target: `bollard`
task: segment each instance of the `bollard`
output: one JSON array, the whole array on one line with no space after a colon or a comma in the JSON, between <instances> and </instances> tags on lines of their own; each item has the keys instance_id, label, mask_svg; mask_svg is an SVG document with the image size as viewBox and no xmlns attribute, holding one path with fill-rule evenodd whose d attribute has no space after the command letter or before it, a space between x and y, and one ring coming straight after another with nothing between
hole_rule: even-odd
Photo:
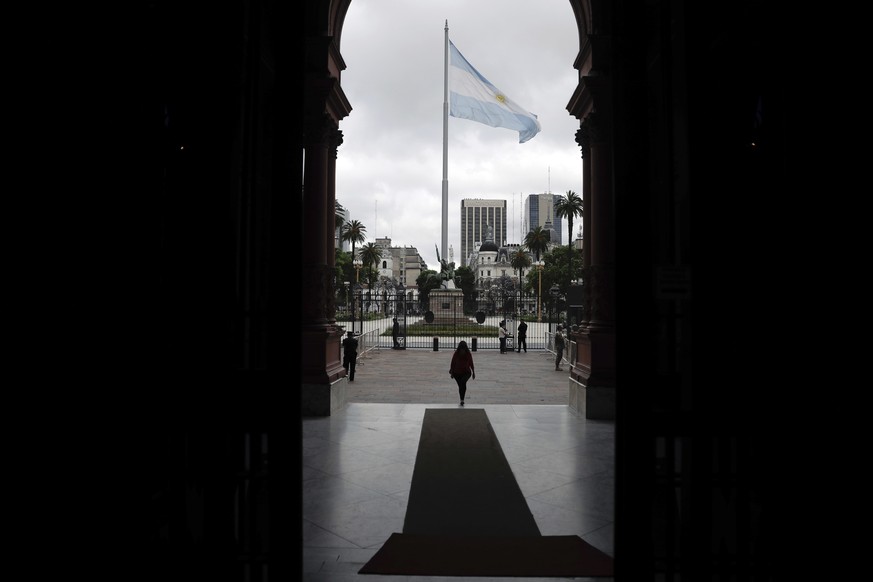
<instances>
[{"instance_id":1,"label":"bollard","mask_svg":"<svg viewBox=\"0 0 873 582\"><path fill-rule=\"evenodd\" d=\"M477 337L472 337L471 340L471 351L476 352L477 350Z\"/></svg>"},{"instance_id":2,"label":"bollard","mask_svg":"<svg viewBox=\"0 0 873 582\"><path fill-rule=\"evenodd\" d=\"M434 337L433 340L433 351L438 351L438 345L439 339L438 337Z\"/></svg>"}]
</instances>

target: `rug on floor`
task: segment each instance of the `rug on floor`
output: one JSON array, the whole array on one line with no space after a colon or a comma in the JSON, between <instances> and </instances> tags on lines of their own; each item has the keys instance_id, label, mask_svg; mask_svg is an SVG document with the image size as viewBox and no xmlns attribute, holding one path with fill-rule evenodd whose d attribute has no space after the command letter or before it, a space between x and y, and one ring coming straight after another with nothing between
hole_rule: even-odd
<instances>
[{"instance_id":1,"label":"rug on floor","mask_svg":"<svg viewBox=\"0 0 873 582\"><path fill-rule=\"evenodd\" d=\"M393 534L359 573L438 576L612 576L612 558L577 536L542 536L511 469L485 411L481 409L426 409L412 479L403 532Z\"/></svg>"}]
</instances>

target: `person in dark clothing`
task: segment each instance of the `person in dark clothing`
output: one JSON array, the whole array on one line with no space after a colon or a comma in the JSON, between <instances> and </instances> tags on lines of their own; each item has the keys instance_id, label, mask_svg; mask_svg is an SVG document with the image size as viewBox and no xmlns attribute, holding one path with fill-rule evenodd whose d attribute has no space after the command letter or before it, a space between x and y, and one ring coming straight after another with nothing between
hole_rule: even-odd
<instances>
[{"instance_id":1,"label":"person in dark clothing","mask_svg":"<svg viewBox=\"0 0 873 582\"><path fill-rule=\"evenodd\" d=\"M506 353L507 333L506 324L505 320L501 320L499 324L499 339L500 353L502 354Z\"/></svg>"},{"instance_id":2,"label":"person in dark clothing","mask_svg":"<svg viewBox=\"0 0 873 582\"><path fill-rule=\"evenodd\" d=\"M400 345L398 340L399 334L399 324L398 319L394 316L393 323L392 335L393 343L393 349L399 349Z\"/></svg>"},{"instance_id":3,"label":"person in dark clothing","mask_svg":"<svg viewBox=\"0 0 873 582\"><path fill-rule=\"evenodd\" d=\"M343 366L347 373L350 382L354 381L358 345L359 341L354 335L354 331L349 331L346 338L342 341L343 351Z\"/></svg>"},{"instance_id":4,"label":"person in dark clothing","mask_svg":"<svg viewBox=\"0 0 873 582\"><path fill-rule=\"evenodd\" d=\"M561 325L557 325L554 340L554 345L556 354L555 363L555 371L564 370L560 367L562 360L565 345L565 337L563 333Z\"/></svg>"},{"instance_id":5,"label":"person in dark clothing","mask_svg":"<svg viewBox=\"0 0 873 582\"><path fill-rule=\"evenodd\" d=\"M467 388L467 383L470 378L474 379L476 378L472 354L464 340L461 340L451 359L450 370L450 376L457 382L460 399L460 406L464 406L465 395Z\"/></svg>"},{"instance_id":6,"label":"person in dark clothing","mask_svg":"<svg viewBox=\"0 0 873 582\"><path fill-rule=\"evenodd\" d=\"M525 321L522 319L518 326L517 331L517 352L520 353L523 347L525 353L527 352L526 343L526 337L527 325Z\"/></svg>"}]
</instances>

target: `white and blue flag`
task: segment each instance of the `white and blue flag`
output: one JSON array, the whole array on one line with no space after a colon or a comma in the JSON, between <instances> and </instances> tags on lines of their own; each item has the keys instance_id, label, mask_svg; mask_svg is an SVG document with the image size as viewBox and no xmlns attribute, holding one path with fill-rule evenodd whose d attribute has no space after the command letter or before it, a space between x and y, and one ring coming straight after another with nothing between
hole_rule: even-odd
<instances>
[{"instance_id":1,"label":"white and blue flag","mask_svg":"<svg viewBox=\"0 0 873 582\"><path fill-rule=\"evenodd\" d=\"M494 127L501 127L519 131L519 143L523 143L531 139L542 129L536 115L523 109L488 81L470 64L450 41L449 77L450 97L450 116L472 120Z\"/></svg>"}]
</instances>

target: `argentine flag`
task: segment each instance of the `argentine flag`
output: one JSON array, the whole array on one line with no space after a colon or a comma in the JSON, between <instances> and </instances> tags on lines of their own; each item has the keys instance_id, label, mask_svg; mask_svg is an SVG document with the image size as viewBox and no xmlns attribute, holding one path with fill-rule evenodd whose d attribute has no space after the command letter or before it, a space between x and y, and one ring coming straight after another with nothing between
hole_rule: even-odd
<instances>
[{"instance_id":1,"label":"argentine flag","mask_svg":"<svg viewBox=\"0 0 873 582\"><path fill-rule=\"evenodd\" d=\"M450 102L450 115L454 117L468 119L494 127L501 127L519 131L519 143L523 143L534 137L542 128L536 116L522 108L484 78L463 56L450 40L450 49L449 72Z\"/></svg>"}]
</instances>

